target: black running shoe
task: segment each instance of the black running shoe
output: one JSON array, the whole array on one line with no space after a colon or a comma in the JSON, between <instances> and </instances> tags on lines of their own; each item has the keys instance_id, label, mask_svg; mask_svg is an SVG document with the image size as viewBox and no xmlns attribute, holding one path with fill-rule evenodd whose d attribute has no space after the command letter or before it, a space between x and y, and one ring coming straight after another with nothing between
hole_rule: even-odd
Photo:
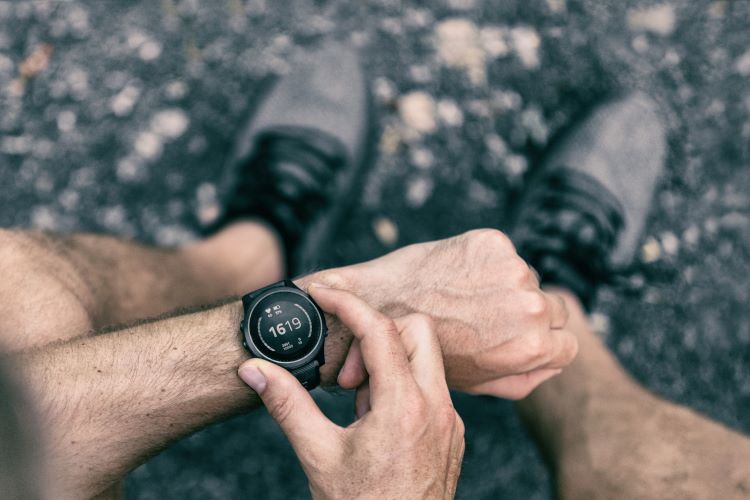
<instances>
[{"instance_id":1,"label":"black running shoe","mask_svg":"<svg viewBox=\"0 0 750 500\"><path fill-rule=\"evenodd\" d=\"M611 101L599 107L552 150L533 177L516 210L511 235L520 255L539 272L542 283L564 286L576 293L586 307L590 308L598 285L609 280L617 271L631 265L650 209L655 188L664 168L666 145L665 127L659 115L657 104L645 95L638 93Z\"/></svg>"},{"instance_id":2,"label":"black running shoe","mask_svg":"<svg viewBox=\"0 0 750 500\"><path fill-rule=\"evenodd\" d=\"M348 202L356 180L371 158L373 121L370 116L369 93L357 54L354 50L339 44L329 44L315 52L307 54L293 68L291 72L278 80L241 132L225 171L225 177L220 189L225 210L210 230L216 230L238 220L260 220L270 225L278 234L284 246L287 276L292 277L316 267L321 250L327 244Z\"/></svg>"}]
</instances>

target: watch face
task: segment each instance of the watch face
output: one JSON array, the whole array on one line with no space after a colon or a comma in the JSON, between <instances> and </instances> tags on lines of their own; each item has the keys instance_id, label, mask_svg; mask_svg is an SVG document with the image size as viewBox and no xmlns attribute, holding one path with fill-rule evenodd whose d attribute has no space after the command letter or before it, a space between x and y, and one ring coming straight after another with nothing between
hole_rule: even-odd
<instances>
[{"instance_id":1,"label":"watch face","mask_svg":"<svg viewBox=\"0 0 750 500\"><path fill-rule=\"evenodd\" d=\"M248 323L250 339L256 348L264 355L274 361L288 362L301 359L309 354L316 348L323 333L322 320L317 308L310 299L301 293L287 290L279 290L265 296L253 306Z\"/></svg>"}]
</instances>

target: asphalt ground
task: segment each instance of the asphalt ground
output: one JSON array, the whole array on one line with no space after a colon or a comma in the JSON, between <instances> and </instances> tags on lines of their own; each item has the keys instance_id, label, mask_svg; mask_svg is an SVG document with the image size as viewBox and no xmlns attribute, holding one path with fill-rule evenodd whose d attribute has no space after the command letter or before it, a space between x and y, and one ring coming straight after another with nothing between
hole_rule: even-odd
<instances>
[{"instance_id":1,"label":"asphalt ground","mask_svg":"<svg viewBox=\"0 0 750 500\"><path fill-rule=\"evenodd\" d=\"M405 244L445 237L476 227L506 227L508 211L549 142L582 113L608 95L639 87L658 99L669 124L669 158L640 255L626 285L602 289L592 320L629 372L651 390L742 431L750 433L750 278L750 85L750 2L693 0L663 2L603 0L318 1L30 1L0 1L0 226L108 233L169 247L197 237L201 221L210 220L217 210L216 184L233 138L266 76L284 71L297 53L331 38L342 39L359 46L376 96L379 131L379 159L358 189L357 202L333 242L325 266L366 260ZM207 428L174 445L130 474L126 484L127 498L292 498L308 496L305 479L287 442L263 410ZM467 424L467 450L457 496L467 498L550 498L550 475L508 402L456 394L455 404ZM351 395L323 395L319 398L326 411L341 423L351 418Z\"/></svg>"}]
</instances>

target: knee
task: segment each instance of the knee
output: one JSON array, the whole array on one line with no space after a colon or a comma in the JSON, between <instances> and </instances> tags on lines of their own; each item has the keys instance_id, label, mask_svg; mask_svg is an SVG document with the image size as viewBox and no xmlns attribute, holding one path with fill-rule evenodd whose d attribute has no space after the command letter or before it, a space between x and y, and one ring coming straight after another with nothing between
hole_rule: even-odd
<instances>
[{"instance_id":1,"label":"knee","mask_svg":"<svg viewBox=\"0 0 750 500\"><path fill-rule=\"evenodd\" d=\"M59 340L63 340L88 333L92 326L91 315L86 303L86 286L64 257L56 253L45 241L49 239L43 235L10 230L0 230L0 326L0 344L3 350L22 350Z\"/></svg>"}]
</instances>

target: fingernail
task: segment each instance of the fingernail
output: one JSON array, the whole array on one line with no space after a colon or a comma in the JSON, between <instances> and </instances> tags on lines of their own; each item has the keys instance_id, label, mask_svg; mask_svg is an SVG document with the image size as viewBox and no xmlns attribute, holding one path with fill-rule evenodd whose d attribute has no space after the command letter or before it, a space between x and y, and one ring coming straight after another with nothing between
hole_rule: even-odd
<instances>
[{"instance_id":1,"label":"fingernail","mask_svg":"<svg viewBox=\"0 0 750 500\"><path fill-rule=\"evenodd\" d=\"M240 378L259 395L266 389L267 381L261 370L253 364L246 364L241 366L238 373Z\"/></svg>"}]
</instances>

